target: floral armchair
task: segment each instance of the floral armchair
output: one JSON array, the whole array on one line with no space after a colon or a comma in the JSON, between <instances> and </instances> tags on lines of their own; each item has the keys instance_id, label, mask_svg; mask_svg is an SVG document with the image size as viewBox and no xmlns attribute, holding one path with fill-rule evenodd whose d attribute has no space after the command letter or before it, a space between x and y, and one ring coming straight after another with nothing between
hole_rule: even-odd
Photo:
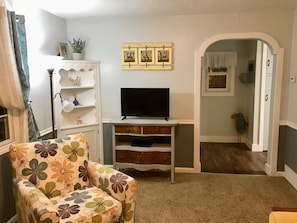
<instances>
[{"instance_id":1,"label":"floral armchair","mask_svg":"<svg viewBox=\"0 0 297 223\"><path fill-rule=\"evenodd\" d=\"M82 134L74 134L67 137L27 143L22 143L10 146L10 155L13 171L14 190L16 201L16 205L18 216L18 222L23 223L39 222L54 223L58 222L71 223L95 223L122 222L129 223L134 222L134 214L137 184L133 178L116 170L88 160L88 142L86 137Z\"/></svg>"}]
</instances>

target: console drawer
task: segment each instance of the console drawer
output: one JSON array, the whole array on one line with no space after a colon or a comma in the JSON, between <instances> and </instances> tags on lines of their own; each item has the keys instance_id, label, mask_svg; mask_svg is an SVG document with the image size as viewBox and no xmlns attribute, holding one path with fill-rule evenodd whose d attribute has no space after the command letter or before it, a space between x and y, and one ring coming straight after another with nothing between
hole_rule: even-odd
<instances>
[{"instance_id":1,"label":"console drawer","mask_svg":"<svg viewBox=\"0 0 297 223\"><path fill-rule=\"evenodd\" d=\"M115 133L126 133L137 134L141 134L141 126L124 125L116 125L115 128Z\"/></svg>"},{"instance_id":2,"label":"console drawer","mask_svg":"<svg viewBox=\"0 0 297 223\"><path fill-rule=\"evenodd\" d=\"M157 164L170 165L171 163L171 153L169 152L156 152L158 151L152 152L141 152L131 151L121 150L117 150L116 153L116 162L123 163L145 164Z\"/></svg>"},{"instance_id":3,"label":"console drawer","mask_svg":"<svg viewBox=\"0 0 297 223\"><path fill-rule=\"evenodd\" d=\"M169 126L144 126L143 129L143 134L171 134L171 127Z\"/></svg>"}]
</instances>

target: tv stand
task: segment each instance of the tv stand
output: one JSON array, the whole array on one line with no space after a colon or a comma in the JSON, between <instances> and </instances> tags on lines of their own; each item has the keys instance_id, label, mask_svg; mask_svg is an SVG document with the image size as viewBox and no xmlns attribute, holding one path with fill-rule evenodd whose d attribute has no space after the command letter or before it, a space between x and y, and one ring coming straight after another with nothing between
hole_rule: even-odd
<instances>
[{"instance_id":1,"label":"tv stand","mask_svg":"<svg viewBox=\"0 0 297 223\"><path fill-rule=\"evenodd\" d=\"M125 116L123 116L121 120L124 120L128 117Z\"/></svg>"},{"instance_id":2,"label":"tv stand","mask_svg":"<svg viewBox=\"0 0 297 223\"><path fill-rule=\"evenodd\" d=\"M113 160L113 164L116 169L127 168L133 168L141 171L158 169L161 170L171 170L171 182L174 183L174 176L175 144L175 126L177 125L177 121L173 120L131 119L126 119L124 120L112 121Z\"/></svg>"}]
</instances>

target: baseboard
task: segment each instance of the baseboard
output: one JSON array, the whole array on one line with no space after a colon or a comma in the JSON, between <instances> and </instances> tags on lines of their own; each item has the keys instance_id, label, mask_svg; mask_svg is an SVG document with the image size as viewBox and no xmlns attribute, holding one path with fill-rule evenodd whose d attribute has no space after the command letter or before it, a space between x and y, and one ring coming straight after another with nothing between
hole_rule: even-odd
<instances>
[{"instance_id":1,"label":"baseboard","mask_svg":"<svg viewBox=\"0 0 297 223\"><path fill-rule=\"evenodd\" d=\"M297 190L297 173L292 170L289 166L285 165L284 177L288 180L291 185Z\"/></svg>"},{"instance_id":2,"label":"baseboard","mask_svg":"<svg viewBox=\"0 0 297 223\"><path fill-rule=\"evenodd\" d=\"M255 152L262 152L264 151L260 148L259 144L252 144L252 151Z\"/></svg>"},{"instance_id":3,"label":"baseboard","mask_svg":"<svg viewBox=\"0 0 297 223\"><path fill-rule=\"evenodd\" d=\"M271 168L269 164L267 163L265 163L264 170L267 175L271 175Z\"/></svg>"},{"instance_id":4,"label":"baseboard","mask_svg":"<svg viewBox=\"0 0 297 223\"><path fill-rule=\"evenodd\" d=\"M17 223L18 219L18 217L19 216L15 215L5 223Z\"/></svg>"},{"instance_id":5,"label":"baseboard","mask_svg":"<svg viewBox=\"0 0 297 223\"><path fill-rule=\"evenodd\" d=\"M200 142L212 142L229 143L240 143L238 142L244 143L245 141L245 137L243 136L239 137L235 136L200 136Z\"/></svg>"},{"instance_id":6,"label":"baseboard","mask_svg":"<svg viewBox=\"0 0 297 223\"><path fill-rule=\"evenodd\" d=\"M175 172L178 173L198 173L200 172L195 169L193 168L188 167L190 168L186 167L175 167Z\"/></svg>"}]
</instances>

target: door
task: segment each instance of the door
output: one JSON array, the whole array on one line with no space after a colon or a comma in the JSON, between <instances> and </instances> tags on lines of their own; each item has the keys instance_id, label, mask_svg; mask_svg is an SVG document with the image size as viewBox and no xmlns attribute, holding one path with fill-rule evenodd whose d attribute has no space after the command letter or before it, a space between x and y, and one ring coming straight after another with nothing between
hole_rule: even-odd
<instances>
[{"instance_id":1,"label":"door","mask_svg":"<svg viewBox=\"0 0 297 223\"><path fill-rule=\"evenodd\" d=\"M269 47L264 43L260 41L260 43L262 47L262 66L261 73L258 75L261 75L261 88L260 112L260 118L259 125L258 125L254 126L254 129L258 127L259 126L259 151L268 151L269 149L270 124L271 102L271 95L273 75L273 56Z\"/></svg>"}]
</instances>

